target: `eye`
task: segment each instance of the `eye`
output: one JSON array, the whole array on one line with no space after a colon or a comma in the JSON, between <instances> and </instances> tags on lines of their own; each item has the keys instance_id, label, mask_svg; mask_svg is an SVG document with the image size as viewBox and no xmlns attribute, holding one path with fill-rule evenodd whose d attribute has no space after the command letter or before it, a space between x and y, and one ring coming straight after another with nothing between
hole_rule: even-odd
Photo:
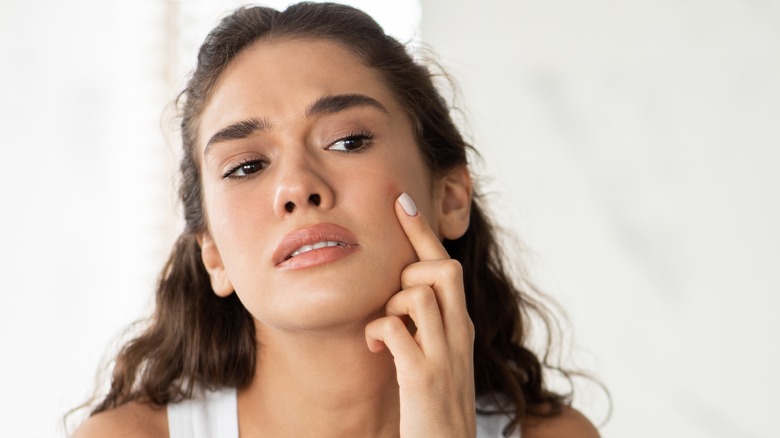
<instances>
[{"instance_id":1,"label":"eye","mask_svg":"<svg viewBox=\"0 0 780 438\"><path fill-rule=\"evenodd\" d=\"M268 166L268 161L261 159L254 159L241 162L241 163L227 171L223 176L223 178L236 179L244 178L261 171Z\"/></svg>"},{"instance_id":2,"label":"eye","mask_svg":"<svg viewBox=\"0 0 780 438\"><path fill-rule=\"evenodd\" d=\"M351 134L336 141L330 145L327 149L330 150L350 153L351 152L356 152L369 146L370 146L370 140L374 137L369 133L362 132Z\"/></svg>"}]
</instances>

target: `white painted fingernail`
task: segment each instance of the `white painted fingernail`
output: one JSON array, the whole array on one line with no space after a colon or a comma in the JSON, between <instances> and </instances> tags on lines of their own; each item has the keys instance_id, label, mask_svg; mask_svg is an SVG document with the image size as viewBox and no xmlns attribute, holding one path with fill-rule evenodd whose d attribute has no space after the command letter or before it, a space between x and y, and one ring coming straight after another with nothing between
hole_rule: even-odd
<instances>
[{"instance_id":1,"label":"white painted fingernail","mask_svg":"<svg viewBox=\"0 0 780 438\"><path fill-rule=\"evenodd\" d=\"M415 216L417 213L417 208L412 198L408 194L404 192L399 196L398 200L405 212L410 216Z\"/></svg>"}]
</instances>

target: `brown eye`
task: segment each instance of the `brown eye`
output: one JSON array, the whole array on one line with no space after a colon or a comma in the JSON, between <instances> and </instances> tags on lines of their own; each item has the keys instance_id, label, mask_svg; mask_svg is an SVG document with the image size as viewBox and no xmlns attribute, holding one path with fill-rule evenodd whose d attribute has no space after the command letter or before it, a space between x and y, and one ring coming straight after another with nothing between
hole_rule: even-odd
<instances>
[{"instance_id":1,"label":"brown eye","mask_svg":"<svg viewBox=\"0 0 780 438\"><path fill-rule=\"evenodd\" d=\"M262 170L269 164L266 161L257 159L259 160L253 160L242 162L242 163L226 172L223 176L223 178L243 178L249 176Z\"/></svg>"},{"instance_id":2,"label":"brown eye","mask_svg":"<svg viewBox=\"0 0 780 438\"><path fill-rule=\"evenodd\" d=\"M369 140L373 137L369 134L363 133L359 133L348 136L338 140L329 146L327 150L331 150L345 152L354 152L363 149L369 145Z\"/></svg>"}]
</instances>

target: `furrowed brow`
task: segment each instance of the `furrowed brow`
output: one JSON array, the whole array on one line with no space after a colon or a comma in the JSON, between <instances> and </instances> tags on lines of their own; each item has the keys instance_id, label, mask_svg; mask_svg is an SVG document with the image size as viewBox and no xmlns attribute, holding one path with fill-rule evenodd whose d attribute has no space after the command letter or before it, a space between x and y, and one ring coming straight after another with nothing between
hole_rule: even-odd
<instances>
[{"instance_id":1,"label":"furrowed brow","mask_svg":"<svg viewBox=\"0 0 780 438\"><path fill-rule=\"evenodd\" d=\"M366 106L375 108L383 112L388 113L387 109L378 101L370 97L359 94L346 94L342 95L330 95L321 97L307 108L306 112L306 116L310 118L318 115L334 113L357 107Z\"/></svg>"},{"instance_id":2,"label":"furrowed brow","mask_svg":"<svg viewBox=\"0 0 780 438\"><path fill-rule=\"evenodd\" d=\"M226 141L246 138L257 132L262 132L268 130L269 124L265 119L251 118L230 125L220 130L209 139L204 150L204 156L208 155L210 149L213 144Z\"/></svg>"}]
</instances>

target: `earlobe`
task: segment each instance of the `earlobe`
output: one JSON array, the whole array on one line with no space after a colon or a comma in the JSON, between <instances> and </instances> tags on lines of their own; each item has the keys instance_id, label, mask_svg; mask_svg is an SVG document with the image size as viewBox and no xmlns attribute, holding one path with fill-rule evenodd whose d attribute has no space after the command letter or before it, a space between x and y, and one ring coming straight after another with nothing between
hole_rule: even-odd
<instances>
[{"instance_id":1,"label":"earlobe","mask_svg":"<svg viewBox=\"0 0 780 438\"><path fill-rule=\"evenodd\" d=\"M458 239L465 233L469 226L472 192L472 181L466 165L461 165L447 172L439 181L439 233L441 237L451 240Z\"/></svg>"},{"instance_id":2,"label":"earlobe","mask_svg":"<svg viewBox=\"0 0 780 438\"><path fill-rule=\"evenodd\" d=\"M209 274L212 288L217 295L221 297L226 297L233 293L234 289L228 277L218 249L209 231L205 231L197 235L197 240L201 248L201 258L206 269Z\"/></svg>"}]
</instances>

